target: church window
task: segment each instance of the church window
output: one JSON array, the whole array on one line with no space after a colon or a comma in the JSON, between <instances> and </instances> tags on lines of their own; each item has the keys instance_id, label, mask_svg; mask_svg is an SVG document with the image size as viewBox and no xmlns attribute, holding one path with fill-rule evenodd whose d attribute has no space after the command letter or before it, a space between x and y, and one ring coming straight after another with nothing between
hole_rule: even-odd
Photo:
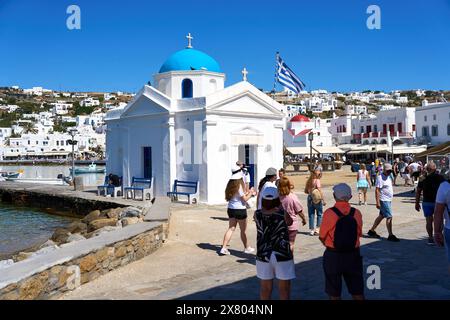
<instances>
[{"instance_id":1,"label":"church window","mask_svg":"<svg viewBox=\"0 0 450 320\"><path fill-rule=\"evenodd\" d=\"M182 82L182 98L192 98L193 96L193 85L192 80L188 79L184 79Z\"/></svg>"}]
</instances>

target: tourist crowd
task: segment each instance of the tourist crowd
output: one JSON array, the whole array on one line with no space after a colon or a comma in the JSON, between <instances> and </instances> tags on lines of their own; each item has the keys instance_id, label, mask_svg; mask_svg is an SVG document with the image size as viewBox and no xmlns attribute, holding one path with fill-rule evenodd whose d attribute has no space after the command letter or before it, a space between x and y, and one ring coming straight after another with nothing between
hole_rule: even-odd
<instances>
[{"instance_id":1,"label":"tourist crowd","mask_svg":"<svg viewBox=\"0 0 450 320\"><path fill-rule=\"evenodd\" d=\"M260 299L270 299L272 295L273 280L277 279L280 299L290 299L291 281L296 278L293 254L298 227L307 224L304 208L294 192L294 185L284 169L269 168L256 189L250 186L251 177L244 163L239 161L232 167L232 174L225 191L225 197L228 203L229 226L224 236L220 254L229 255L228 244L238 224L245 253L251 253L256 250L249 245L246 234L247 222L247 210L257 206L253 216L257 231L256 252L256 273L260 281ZM343 279L354 300L364 299L363 261L360 252L360 239L363 234L363 223L361 211L351 206L349 202L352 197L352 189L347 183L339 183L333 187L334 204L324 211L326 204L321 184L322 168L317 164L311 171L304 190L307 195L307 209L309 232L311 236L318 236L325 248L322 261L325 283L325 291L332 300L340 299ZM376 208L380 211L367 235L373 238L381 238L376 230L380 223L385 219L388 233L387 241L400 242L393 232L393 212L392 203L394 195L393 187L399 174L405 181L405 185L417 185L415 207L417 211L423 210L428 236L428 245L446 246L450 273L450 221L449 217L450 199L450 175L448 171L443 174L437 172L435 163L431 161L425 165L411 160L407 161L396 159L392 165L377 160L368 168L364 165L360 166L356 176L356 188L359 195L358 202L360 206L367 205L367 192L369 188L375 187Z\"/></svg>"}]
</instances>

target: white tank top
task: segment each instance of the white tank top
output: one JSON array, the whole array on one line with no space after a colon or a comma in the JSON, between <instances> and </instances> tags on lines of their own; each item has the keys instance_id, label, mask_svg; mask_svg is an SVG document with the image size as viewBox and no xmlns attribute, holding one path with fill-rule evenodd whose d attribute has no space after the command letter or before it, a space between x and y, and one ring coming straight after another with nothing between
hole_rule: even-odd
<instances>
[{"instance_id":1,"label":"white tank top","mask_svg":"<svg viewBox=\"0 0 450 320\"><path fill-rule=\"evenodd\" d=\"M358 173L358 180L365 180L366 178L366 173L365 169L363 172L363 170L359 170Z\"/></svg>"}]
</instances>

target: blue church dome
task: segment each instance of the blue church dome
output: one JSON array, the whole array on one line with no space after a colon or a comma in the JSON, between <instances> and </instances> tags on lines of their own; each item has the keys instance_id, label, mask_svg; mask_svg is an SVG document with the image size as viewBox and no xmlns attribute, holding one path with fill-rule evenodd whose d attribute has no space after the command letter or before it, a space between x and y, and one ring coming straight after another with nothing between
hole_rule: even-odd
<instances>
[{"instance_id":1,"label":"blue church dome","mask_svg":"<svg viewBox=\"0 0 450 320\"><path fill-rule=\"evenodd\" d=\"M187 48L176 52L170 56L160 68L159 73L174 71L203 70L221 73L221 69L217 61L208 55L200 51L191 48Z\"/></svg>"}]
</instances>

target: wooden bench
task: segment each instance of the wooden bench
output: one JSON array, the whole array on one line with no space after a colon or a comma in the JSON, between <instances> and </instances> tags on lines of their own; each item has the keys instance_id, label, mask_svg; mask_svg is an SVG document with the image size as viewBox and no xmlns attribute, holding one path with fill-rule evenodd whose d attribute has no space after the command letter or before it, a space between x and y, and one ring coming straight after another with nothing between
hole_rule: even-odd
<instances>
[{"instance_id":1,"label":"wooden bench","mask_svg":"<svg viewBox=\"0 0 450 320\"><path fill-rule=\"evenodd\" d=\"M142 201L147 200L152 200L153 198L153 177L152 179L133 177L132 180L131 186L127 187L124 188L124 198L129 199L136 199L136 194L141 194L141 199Z\"/></svg>"},{"instance_id":2,"label":"wooden bench","mask_svg":"<svg viewBox=\"0 0 450 320\"><path fill-rule=\"evenodd\" d=\"M109 177L107 176L106 175L105 180L103 185L97 186L97 193L99 197L103 192L105 197L106 196L110 194L112 195L110 196L117 197L119 193L120 191L122 196L123 192L122 187L123 189L122 181L122 177L119 177L119 180L120 186L114 186L109 184Z\"/></svg>"},{"instance_id":3,"label":"wooden bench","mask_svg":"<svg viewBox=\"0 0 450 320\"><path fill-rule=\"evenodd\" d=\"M188 198L188 203L191 204L191 196L195 197L195 202L193 203L198 203L198 181L187 181L175 180L173 187L173 189L171 192L167 192L167 196L169 196L170 197L172 201L177 200L179 195L186 195Z\"/></svg>"}]
</instances>

